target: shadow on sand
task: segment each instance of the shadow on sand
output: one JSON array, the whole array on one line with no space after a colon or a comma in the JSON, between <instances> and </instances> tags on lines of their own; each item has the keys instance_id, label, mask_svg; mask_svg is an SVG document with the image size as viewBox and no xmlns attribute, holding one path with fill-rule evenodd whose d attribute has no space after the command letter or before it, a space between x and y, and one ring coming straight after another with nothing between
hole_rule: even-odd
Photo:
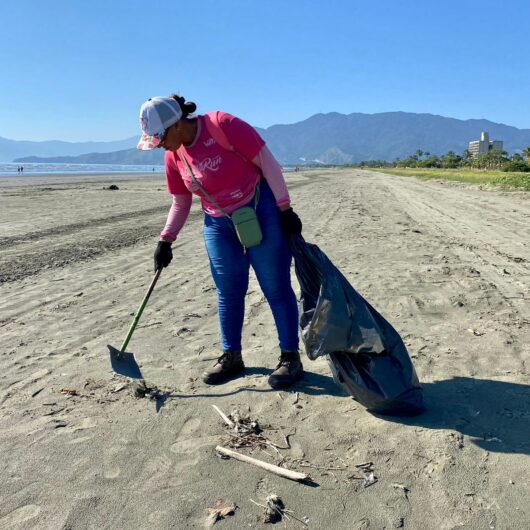
<instances>
[{"instance_id":1,"label":"shadow on sand","mask_svg":"<svg viewBox=\"0 0 530 530\"><path fill-rule=\"evenodd\" d=\"M334 382L332 377L307 371L305 369L303 378L296 384L285 390L291 392L298 392L302 394L313 395L327 395L344 397L345 395L339 387ZM263 393L277 392L278 391L269 387L265 388L257 388L250 386L242 386L234 390L225 392L184 394L185 393L161 392L155 392L150 395L156 402L156 411L159 412L166 402L171 399L210 398L216 398L233 395L244 392ZM245 376L260 375L267 377L271 374L273 370L259 367L248 367L245 372ZM212 385L209 389L219 388L221 390L222 386L216 387ZM240 379L244 381L244 377L232 379L235 380Z\"/></svg>"},{"instance_id":2,"label":"shadow on sand","mask_svg":"<svg viewBox=\"0 0 530 530\"><path fill-rule=\"evenodd\" d=\"M455 430L471 438L472 443L485 450L492 452L530 454L530 386L521 384L493 380L475 379L467 377L455 377L455 378L423 384L425 401L427 409L424 414L414 417L401 417L377 416L388 421L434 429L448 429Z\"/></svg>"},{"instance_id":3,"label":"shadow on sand","mask_svg":"<svg viewBox=\"0 0 530 530\"><path fill-rule=\"evenodd\" d=\"M426 412L418 416L408 417L374 415L386 421L440 430L447 429L455 430L471 438L472 443L485 450L492 452L530 454L530 386L521 384L493 380L475 379L468 377L455 377L455 378L423 384ZM332 377L307 371L302 380L287 391L310 395L346 396L334 382ZM176 393L159 393L154 396L156 401L156 412L160 411L168 399L215 398L233 395L244 392L261 393L277 392L271 388L257 388L250 386L242 386L232 391L190 394ZM273 370L257 367L247 369L246 376L259 375L268 376ZM213 390L217 387L207 387Z\"/></svg>"}]
</instances>

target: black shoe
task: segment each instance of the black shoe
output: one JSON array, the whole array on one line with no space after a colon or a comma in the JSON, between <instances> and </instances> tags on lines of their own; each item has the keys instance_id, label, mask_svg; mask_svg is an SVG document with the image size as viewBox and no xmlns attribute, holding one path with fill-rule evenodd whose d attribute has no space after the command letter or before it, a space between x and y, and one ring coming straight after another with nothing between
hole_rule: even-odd
<instances>
[{"instance_id":1,"label":"black shoe","mask_svg":"<svg viewBox=\"0 0 530 530\"><path fill-rule=\"evenodd\" d=\"M244 372L245 367L242 359L241 352L236 352L226 351L218 359L215 365L211 368L205 371L202 376L202 380L207 384L221 384Z\"/></svg>"},{"instance_id":2,"label":"black shoe","mask_svg":"<svg viewBox=\"0 0 530 530\"><path fill-rule=\"evenodd\" d=\"M281 352L278 364L275 371L271 374L268 380L269 385L273 388L276 389L284 388L292 385L302 377L303 373L303 368L299 352Z\"/></svg>"}]
</instances>

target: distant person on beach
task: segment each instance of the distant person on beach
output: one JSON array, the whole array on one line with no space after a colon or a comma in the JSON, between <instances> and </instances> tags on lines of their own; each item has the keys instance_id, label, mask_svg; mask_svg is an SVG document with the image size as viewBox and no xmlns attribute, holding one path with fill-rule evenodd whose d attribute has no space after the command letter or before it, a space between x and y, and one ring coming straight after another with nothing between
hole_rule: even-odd
<instances>
[{"instance_id":1,"label":"distant person on beach","mask_svg":"<svg viewBox=\"0 0 530 530\"><path fill-rule=\"evenodd\" d=\"M173 93L170 97L154 97L141 106L140 118L143 135L138 145L138 149L147 150L159 147L165 149L165 166L167 189L174 199L154 255L155 270L168 266L172 259L172 244L188 218L193 194L200 196L204 217L204 238L218 297L218 306L223 352L215 364L202 375L206 384L219 384L244 373L241 345L245 297L248 286L250 265L254 270L260 286L271 308L278 333L280 352L279 361L268 382L274 389L290 386L302 377L303 369L298 349L298 320L297 301L291 285L290 271L291 257L286 235L302 233L302 223L291 207L289 194L280 166L255 129L241 119L223 111L194 116L196 105ZM261 231L262 241L256 245Z\"/></svg>"}]
</instances>

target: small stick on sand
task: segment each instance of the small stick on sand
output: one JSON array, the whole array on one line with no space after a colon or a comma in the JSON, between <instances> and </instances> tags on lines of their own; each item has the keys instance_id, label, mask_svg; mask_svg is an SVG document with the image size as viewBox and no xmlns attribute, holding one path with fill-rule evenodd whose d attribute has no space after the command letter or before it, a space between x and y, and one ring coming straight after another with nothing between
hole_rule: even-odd
<instances>
[{"instance_id":1,"label":"small stick on sand","mask_svg":"<svg viewBox=\"0 0 530 530\"><path fill-rule=\"evenodd\" d=\"M309 475L282 468L259 460L217 445L216 451L221 454L244 462L249 463L275 474L294 481L304 481L309 479Z\"/></svg>"},{"instance_id":2,"label":"small stick on sand","mask_svg":"<svg viewBox=\"0 0 530 530\"><path fill-rule=\"evenodd\" d=\"M299 463L300 467L310 467L315 469L332 471L331 470L346 470L349 468L342 467L344 468L338 467L333 467L317 466L312 464L306 463Z\"/></svg>"},{"instance_id":3,"label":"small stick on sand","mask_svg":"<svg viewBox=\"0 0 530 530\"><path fill-rule=\"evenodd\" d=\"M212 405L212 406L216 412L220 415L223 420L230 428L234 428L234 423L222 412L220 408L214 405Z\"/></svg>"}]
</instances>

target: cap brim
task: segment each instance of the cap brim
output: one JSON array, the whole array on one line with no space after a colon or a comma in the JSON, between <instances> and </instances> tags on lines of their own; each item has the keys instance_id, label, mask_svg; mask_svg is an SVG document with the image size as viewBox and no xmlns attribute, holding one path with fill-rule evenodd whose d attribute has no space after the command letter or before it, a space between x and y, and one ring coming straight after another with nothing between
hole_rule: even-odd
<instances>
[{"instance_id":1,"label":"cap brim","mask_svg":"<svg viewBox=\"0 0 530 530\"><path fill-rule=\"evenodd\" d=\"M137 145L137 149L142 150L152 150L159 146L161 142L158 138L144 134L143 134L139 141Z\"/></svg>"}]
</instances>

